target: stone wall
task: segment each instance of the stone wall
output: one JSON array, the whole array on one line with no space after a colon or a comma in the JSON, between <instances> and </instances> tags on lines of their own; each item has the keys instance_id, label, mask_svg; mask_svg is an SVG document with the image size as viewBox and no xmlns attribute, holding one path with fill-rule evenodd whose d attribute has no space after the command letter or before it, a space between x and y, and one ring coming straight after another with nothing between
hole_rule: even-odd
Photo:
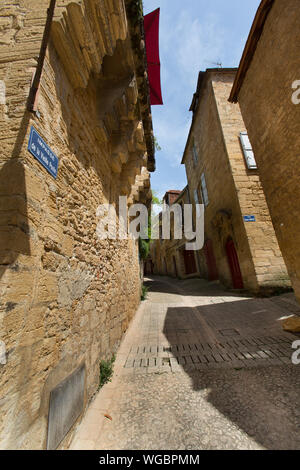
<instances>
[{"instance_id":1,"label":"stone wall","mask_svg":"<svg viewBox=\"0 0 300 470\"><path fill-rule=\"evenodd\" d=\"M205 173L209 202L205 212L205 240L212 240L220 280L228 287L232 287L232 279L225 248L227 242L230 237L234 242L238 257L245 288L257 292L263 288L289 285L286 269L278 245L257 171L247 169L239 138L240 132L246 130L238 107L228 103L228 99L234 78L235 71L222 71L207 71L201 90L200 103L195 113L192 130L184 157L191 197L194 197L194 190L197 189L201 201L200 181L201 174ZM197 166L193 161L192 150L193 141L196 146L199 159ZM255 215L256 223L244 223L243 215ZM203 276L208 274L204 269Z\"/></svg>"},{"instance_id":2,"label":"stone wall","mask_svg":"<svg viewBox=\"0 0 300 470\"><path fill-rule=\"evenodd\" d=\"M96 234L98 220L96 213L99 204L110 203L118 208L118 195L130 195L132 203L144 191L146 200L151 195L145 139L139 107L139 96L126 16L122 1L106 2L91 1L83 2L58 1L40 87L37 114L28 113L26 103L41 44L49 1L21 1L0 3L0 80L2 93L0 107L0 219L0 289L1 293L0 338L6 344L7 364L0 366L0 448L41 449L46 447L50 391L81 365L86 364L84 407L97 390L99 382L99 363L101 359L110 357L116 350L140 301L140 284L138 249L135 241L99 240ZM60 159L56 181L27 150L30 129L32 124ZM90 25L105 39L102 49L96 49L101 56L95 55L90 36L85 47L77 49L84 18L84 28ZM106 18L93 23L87 18L95 4ZM72 55L66 54L66 45L71 43L70 34L74 41ZM78 31L70 31L70 24L75 18ZM120 83L120 73L125 74Z\"/></svg>"},{"instance_id":3,"label":"stone wall","mask_svg":"<svg viewBox=\"0 0 300 470\"><path fill-rule=\"evenodd\" d=\"M228 103L228 99L235 74L230 75L228 74L226 79L222 78L222 75L216 77L213 81L213 87L225 142L231 170L242 216L250 215L254 215L256 220L255 223L243 223L251 254L254 265L256 278L259 286L280 286L289 285L289 280L286 267L280 250L264 194L258 170L248 169L245 161L239 137L239 132L246 130L239 107Z\"/></svg>"},{"instance_id":4,"label":"stone wall","mask_svg":"<svg viewBox=\"0 0 300 470\"><path fill-rule=\"evenodd\" d=\"M171 229L170 240L161 239L152 242L151 247L151 257L154 267L154 274L165 275L176 278L185 279L200 276L199 261L200 259L195 251L195 256L196 272L190 275L186 274L186 268L184 260L184 254L186 242L185 236L179 240L174 239L174 218L171 212ZM166 194L164 199L169 201L170 208L174 203L184 207L184 204L190 204L189 189L185 188L181 193L178 191L170 191ZM175 266L174 259L176 263L176 269Z\"/></svg>"},{"instance_id":5,"label":"stone wall","mask_svg":"<svg viewBox=\"0 0 300 470\"><path fill-rule=\"evenodd\" d=\"M298 0L275 1L268 16L254 55L239 95L239 102L244 120L254 149L262 183L280 247L287 266L290 277L297 296L300 301L300 227L299 210L300 190L299 143L300 145L299 119L300 105L293 104L292 99L293 90L292 85L296 80L300 80L299 63L299 54L297 36L300 26L299 4Z\"/></svg>"}]
</instances>

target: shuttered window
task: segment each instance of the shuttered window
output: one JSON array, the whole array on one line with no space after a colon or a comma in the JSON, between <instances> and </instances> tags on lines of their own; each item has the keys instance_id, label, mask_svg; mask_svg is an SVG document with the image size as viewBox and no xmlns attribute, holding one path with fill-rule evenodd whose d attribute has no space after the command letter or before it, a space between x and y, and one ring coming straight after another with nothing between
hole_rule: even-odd
<instances>
[{"instance_id":1,"label":"shuttered window","mask_svg":"<svg viewBox=\"0 0 300 470\"><path fill-rule=\"evenodd\" d=\"M208 206L209 204L209 200L207 188L206 183L205 175L204 172L201 176L201 188L202 198L205 206Z\"/></svg>"},{"instance_id":2,"label":"shuttered window","mask_svg":"<svg viewBox=\"0 0 300 470\"><path fill-rule=\"evenodd\" d=\"M198 189L195 189L194 192L194 199L196 206L196 214L198 218L199 216L200 218L201 214L200 204L202 204L202 201L200 201Z\"/></svg>"},{"instance_id":3,"label":"shuttered window","mask_svg":"<svg viewBox=\"0 0 300 470\"><path fill-rule=\"evenodd\" d=\"M253 150L248 136L247 132L241 132L240 134L240 138L245 158L248 169L257 169L257 166Z\"/></svg>"},{"instance_id":4,"label":"shuttered window","mask_svg":"<svg viewBox=\"0 0 300 470\"><path fill-rule=\"evenodd\" d=\"M195 166L198 164L198 154L197 149L194 141L193 143L192 151L193 157L193 158Z\"/></svg>"}]
</instances>

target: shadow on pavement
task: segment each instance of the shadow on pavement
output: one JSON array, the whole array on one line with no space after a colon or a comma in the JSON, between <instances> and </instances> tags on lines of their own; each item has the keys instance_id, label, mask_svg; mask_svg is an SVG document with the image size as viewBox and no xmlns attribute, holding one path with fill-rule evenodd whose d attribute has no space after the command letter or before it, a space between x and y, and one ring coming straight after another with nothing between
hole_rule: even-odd
<instances>
[{"instance_id":1,"label":"shadow on pavement","mask_svg":"<svg viewBox=\"0 0 300 470\"><path fill-rule=\"evenodd\" d=\"M240 429L266 449L300 449L300 397L299 393L300 385L300 366L296 366L285 364L281 366L263 365L263 360L260 366L249 368L239 368L229 367L217 369L209 368L204 371L199 371L187 364L181 366L192 382L194 390L207 390L206 400ZM257 306L255 299L213 304L197 307L169 307L165 319L163 332L171 347L172 352L178 350L178 345L185 344L197 345L207 343L220 343L227 348L226 343L236 339L242 339L253 337L282 337L291 339L291 343L298 337L283 332L276 319L277 315L276 310L268 312L255 313Z\"/></svg>"}]
</instances>

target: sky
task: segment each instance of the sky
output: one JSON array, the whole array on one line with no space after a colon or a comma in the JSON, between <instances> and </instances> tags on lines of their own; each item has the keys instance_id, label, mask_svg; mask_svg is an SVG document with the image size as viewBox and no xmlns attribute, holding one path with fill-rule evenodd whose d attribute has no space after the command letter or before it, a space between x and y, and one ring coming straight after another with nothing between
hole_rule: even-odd
<instances>
[{"instance_id":1,"label":"sky","mask_svg":"<svg viewBox=\"0 0 300 470\"><path fill-rule=\"evenodd\" d=\"M187 183L185 169L181 162L191 122L192 114L189 110L193 95L196 90L199 70L218 67L217 63L221 63L224 68L238 66L260 0L144 0L144 15L160 7L160 54L162 89L164 106L152 106L152 112L154 133L162 150L156 153L156 172L151 174L152 189L161 197L170 189L184 189Z\"/></svg>"}]
</instances>

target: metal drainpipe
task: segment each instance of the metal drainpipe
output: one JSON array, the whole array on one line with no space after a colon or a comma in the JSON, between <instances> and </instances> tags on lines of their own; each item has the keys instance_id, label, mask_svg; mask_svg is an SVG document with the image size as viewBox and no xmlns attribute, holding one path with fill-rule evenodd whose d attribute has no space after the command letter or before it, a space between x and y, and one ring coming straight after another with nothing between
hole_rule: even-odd
<instances>
[{"instance_id":1,"label":"metal drainpipe","mask_svg":"<svg viewBox=\"0 0 300 470\"><path fill-rule=\"evenodd\" d=\"M54 12L56 4L56 0L50 0L50 4L47 10L47 18L40 50L37 66L34 78L31 87L29 95L28 104L28 108L27 106L28 111L32 112L36 111L35 108L35 103L36 97L40 84L41 77L47 48L50 36L52 21L54 16Z\"/></svg>"}]
</instances>

